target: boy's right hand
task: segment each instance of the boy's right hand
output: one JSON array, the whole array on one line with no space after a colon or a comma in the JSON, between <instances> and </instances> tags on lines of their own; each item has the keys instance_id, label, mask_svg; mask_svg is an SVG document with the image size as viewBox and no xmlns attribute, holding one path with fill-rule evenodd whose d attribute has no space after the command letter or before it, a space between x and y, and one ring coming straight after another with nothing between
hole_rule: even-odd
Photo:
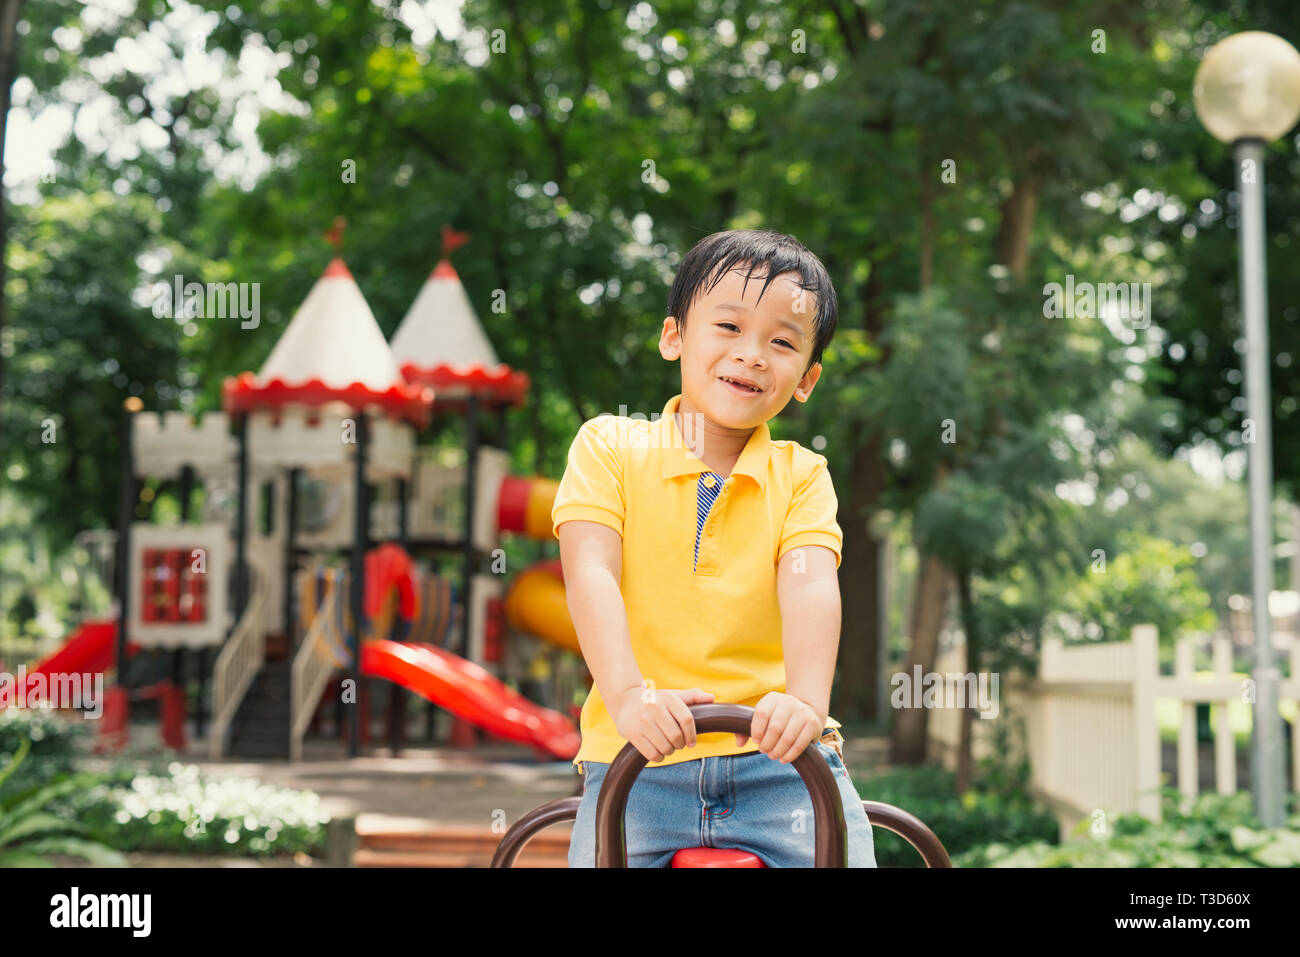
<instances>
[{"instance_id":1,"label":"boy's right hand","mask_svg":"<svg viewBox=\"0 0 1300 957\"><path fill-rule=\"evenodd\" d=\"M631 743L650 762L662 760L677 750L694 747L696 743L695 724L688 706L713 702L714 694L697 688L684 690L638 687L628 689L619 696L613 715L618 734Z\"/></svg>"}]
</instances>

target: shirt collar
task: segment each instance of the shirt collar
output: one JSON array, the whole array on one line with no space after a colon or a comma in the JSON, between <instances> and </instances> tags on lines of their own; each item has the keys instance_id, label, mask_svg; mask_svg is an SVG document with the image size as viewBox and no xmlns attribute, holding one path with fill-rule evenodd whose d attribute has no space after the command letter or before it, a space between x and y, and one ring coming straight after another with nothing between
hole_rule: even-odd
<instances>
[{"instance_id":1,"label":"shirt collar","mask_svg":"<svg viewBox=\"0 0 1300 957\"><path fill-rule=\"evenodd\" d=\"M700 474L711 469L690 449L678 425L674 414L679 407L682 396L678 394L667 401L658 424L660 447L663 451L663 478L669 478L689 474ZM755 427L731 473L748 475L757 483L760 491L765 491L765 483L770 457L771 440L769 426L764 422Z\"/></svg>"}]
</instances>

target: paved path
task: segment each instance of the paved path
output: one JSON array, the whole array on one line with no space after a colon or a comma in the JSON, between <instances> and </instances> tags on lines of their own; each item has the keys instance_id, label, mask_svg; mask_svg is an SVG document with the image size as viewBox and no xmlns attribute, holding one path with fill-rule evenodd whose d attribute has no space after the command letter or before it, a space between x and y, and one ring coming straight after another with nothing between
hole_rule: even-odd
<instances>
[{"instance_id":1,"label":"paved path","mask_svg":"<svg viewBox=\"0 0 1300 957\"><path fill-rule=\"evenodd\" d=\"M132 743L124 758L142 767L167 759L198 765L203 773L246 776L282 786L317 792L328 814L337 818L367 815L368 823L397 829L451 825L491 827L496 814L513 823L526 812L547 801L577 793L581 778L568 761L540 761L532 748L492 739L471 750L423 746L404 749L398 758L391 757L387 747L369 746L367 755L349 760L344 745L336 741L305 741L303 761L296 764L281 760L229 758L214 762L207 759L206 746L191 741L184 755L161 748L157 730L145 724L131 726ZM857 779L861 767L882 767L887 750L886 738L854 738L846 741L846 758Z\"/></svg>"}]
</instances>

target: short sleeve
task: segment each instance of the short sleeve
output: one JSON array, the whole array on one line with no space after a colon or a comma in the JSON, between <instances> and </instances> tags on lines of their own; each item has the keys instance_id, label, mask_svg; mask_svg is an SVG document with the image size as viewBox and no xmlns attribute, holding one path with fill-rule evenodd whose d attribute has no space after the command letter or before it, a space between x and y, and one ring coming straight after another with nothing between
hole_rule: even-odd
<instances>
[{"instance_id":1,"label":"short sleeve","mask_svg":"<svg viewBox=\"0 0 1300 957\"><path fill-rule=\"evenodd\" d=\"M570 447L566 469L556 493L551 512L554 536L558 539L558 527L563 522L577 520L596 522L610 527L622 535L626 503L624 494L622 456L618 447L610 440L607 432L602 426L602 416L583 423Z\"/></svg>"},{"instance_id":2,"label":"short sleeve","mask_svg":"<svg viewBox=\"0 0 1300 957\"><path fill-rule=\"evenodd\" d=\"M778 562L789 550L806 545L821 545L834 551L837 569L841 563L842 532L837 522L838 503L826 460L823 456L817 456L815 466L795 488L781 533L777 556Z\"/></svg>"}]
</instances>

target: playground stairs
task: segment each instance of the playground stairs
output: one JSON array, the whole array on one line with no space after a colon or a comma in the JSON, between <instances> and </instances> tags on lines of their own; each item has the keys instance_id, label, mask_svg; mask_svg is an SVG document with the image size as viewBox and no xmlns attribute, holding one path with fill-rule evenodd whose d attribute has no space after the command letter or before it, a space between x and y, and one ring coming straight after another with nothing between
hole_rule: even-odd
<instances>
[{"instance_id":1,"label":"playground stairs","mask_svg":"<svg viewBox=\"0 0 1300 957\"><path fill-rule=\"evenodd\" d=\"M353 858L353 867L488 868L503 835L488 828L460 825L412 827L397 827L385 823L367 824L363 819L357 821L357 843ZM538 834L526 845L515 861L514 867L567 868L570 828L557 825Z\"/></svg>"},{"instance_id":2,"label":"playground stairs","mask_svg":"<svg viewBox=\"0 0 1300 957\"><path fill-rule=\"evenodd\" d=\"M232 723L229 753L233 756L253 758L289 758L290 697L291 661L266 661L250 686Z\"/></svg>"}]
</instances>

